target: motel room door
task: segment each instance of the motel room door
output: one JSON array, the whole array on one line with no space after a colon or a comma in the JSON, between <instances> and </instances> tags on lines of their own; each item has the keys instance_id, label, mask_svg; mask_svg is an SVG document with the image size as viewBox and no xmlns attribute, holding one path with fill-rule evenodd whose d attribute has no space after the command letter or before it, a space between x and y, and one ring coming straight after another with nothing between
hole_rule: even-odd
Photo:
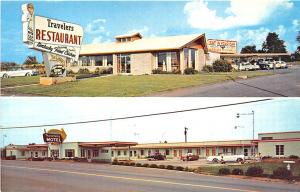
<instances>
[{"instance_id":1,"label":"motel room door","mask_svg":"<svg viewBox=\"0 0 300 192\"><path fill-rule=\"evenodd\" d=\"M87 151L87 158L90 159L91 159L91 150L89 148Z\"/></svg>"},{"instance_id":2,"label":"motel room door","mask_svg":"<svg viewBox=\"0 0 300 192\"><path fill-rule=\"evenodd\" d=\"M206 156L210 156L210 148L206 148Z\"/></svg>"}]
</instances>

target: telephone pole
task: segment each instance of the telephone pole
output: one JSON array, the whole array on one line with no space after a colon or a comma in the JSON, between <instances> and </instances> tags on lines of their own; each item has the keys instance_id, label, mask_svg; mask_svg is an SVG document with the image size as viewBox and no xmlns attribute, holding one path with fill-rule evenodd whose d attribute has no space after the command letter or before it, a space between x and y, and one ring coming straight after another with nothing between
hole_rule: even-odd
<instances>
[{"instance_id":1,"label":"telephone pole","mask_svg":"<svg viewBox=\"0 0 300 192\"><path fill-rule=\"evenodd\" d=\"M185 138L185 142L187 142L187 132L188 128L186 127L184 127L184 132Z\"/></svg>"}]
</instances>

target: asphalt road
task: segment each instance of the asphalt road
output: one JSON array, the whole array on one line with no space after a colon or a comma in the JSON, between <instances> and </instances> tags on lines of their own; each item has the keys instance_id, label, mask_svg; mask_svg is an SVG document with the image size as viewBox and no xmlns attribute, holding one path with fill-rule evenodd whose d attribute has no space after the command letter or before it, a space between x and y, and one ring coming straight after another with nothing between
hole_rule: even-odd
<instances>
[{"instance_id":1,"label":"asphalt road","mask_svg":"<svg viewBox=\"0 0 300 192\"><path fill-rule=\"evenodd\" d=\"M197 86L179 89L174 90L165 92L158 93L150 96L167 97L300 97L300 65L294 66L288 69L276 69L275 75L270 76L266 76L243 80L233 81L229 81L212 85L204 86Z\"/></svg>"},{"instance_id":2,"label":"asphalt road","mask_svg":"<svg viewBox=\"0 0 300 192\"><path fill-rule=\"evenodd\" d=\"M78 163L54 162L41 162L19 161L2 161L1 166L2 173L1 176L2 186L1 190L4 192L12 191L13 192L32 192L39 191L47 192L68 191L77 192L81 191L122 192L140 192L144 191L159 192L194 192L192 191L223 192L231 191L240 192L251 192L260 191L275 192L280 191L299 192L299 185L282 183L273 183L253 180L241 179L226 177L209 176L179 171L132 167L106 165L100 164Z\"/></svg>"}]
</instances>

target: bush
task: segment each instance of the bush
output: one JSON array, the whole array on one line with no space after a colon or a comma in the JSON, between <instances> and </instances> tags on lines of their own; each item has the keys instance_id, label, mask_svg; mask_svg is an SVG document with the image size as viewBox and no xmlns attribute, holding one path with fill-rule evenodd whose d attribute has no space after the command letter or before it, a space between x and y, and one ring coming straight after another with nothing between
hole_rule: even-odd
<instances>
[{"instance_id":1,"label":"bush","mask_svg":"<svg viewBox=\"0 0 300 192\"><path fill-rule=\"evenodd\" d=\"M179 171L184 171L184 167L180 166L177 166L175 169Z\"/></svg>"},{"instance_id":2,"label":"bush","mask_svg":"<svg viewBox=\"0 0 300 192\"><path fill-rule=\"evenodd\" d=\"M140 163L136 163L136 165L134 166L138 167L142 167L142 164Z\"/></svg>"},{"instance_id":3,"label":"bush","mask_svg":"<svg viewBox=\"0 0 300 192\"><path fill-rule=\"evenodd\" d=\"M153 168L158 168L158 165L154 164L152 164L148 167Z\"/></svg>"},{"instance_id":4,"label":"bush","mask_svg":"<svg viewBox=\"0 0 300 192\"><path fill-rule=\"evenodd\" d=\"M146 163L141 166L145 167L149 167L149 164Z\"/></svg>"},{"instance_id":5,"label":"bush","mask_svg":"<svg viewBox=\"0 0 300 192\"><path fill-rule=\"evenodd\" d=\"M165 169L167 167L164 165L159 165L158 168L161 169Z\"/></svg>"},{"instance_id":6,"label":"bush","mask_svg":"<svg viewBox=\"0 0 300 192\"><path fill-rule=\"evenodd\" d=\"M262 160L273 158L270 156L264 156L263 155Z\"/></svg>"},{"instance_id":7,"label":"bush","mask_svg":"<svg viewBox=\"0 0 300 192\"><path fill-rule=\"evenodd\" d=\"M228 72L232 71L232 68L231 63L230 65L227 61L223 60L217 60L213 63L212 68L213 66L213 71L216 72Z\"/></svg>"},{"instance_id":8,"label":"bush","mask_svg":"<svg viewBox=\"0 0 300 192\"><path fill-rule=\"evenodd\" d=\"M78 74L90 74L90 73L89 69L85 68L82 68L78 70Z\"/></svg>"},{"instance_id":9,"label":"bush","mask_svg":"<svg viewBox=\"0 0 300 192\"><path fill-rule=\"evenodd\" d=\"M162 74L162 70L158 69L153 69L152 72L152 74Z\"/></svg>"},{"instance_id":10,"label":"bush","mask_svg":"<svg viewBox=\"0 0 300 192\"><path fill-rule=\"evenodd\" d=\"M118 165L124 165L124 162L120 161L119 163L118 161Z\"/></svg>"},{"instance_id":11,"label":"bush","mask_svg":"<svg viewBox=\"0 0 300 192\"><path fill-rule=\"evenodd\" d=\"M199 73L198 72L198 71L192 68L187 68L184 70L184 74L188 75L193 74Z\"/></svg>"},{"instance_id":12,"label":"bush","mask_svg":"<svg viewBox=\"0 0 300 192\"><path fill-rule=\"evenodd\" d=\"M215 70L213 70L213 66L209 65L205 65L202 70L204 72L209 72L207 73L212 72Z\"/></svg>"},{"instance_id":13,"label":"bush","mask_svg":"<svg viewBox=\"0 0 300 192\"><path fill-rule=\"evenodd\" d=\"M246 175L249 176L253 176L258 177L263 175L263 170L262 168L258 166L257 167L253 166L255 167L249 167L246 172Z\"/></svg>"},{"instance_id":14,"label":"bush","mask_svg":"<svg viewBox=\"0 0 300 192\"><path fill-rule=\"evenodd\" d=\"M129 164L130 166L134 166L137 165L133 162L130 162Z\"/></svg>"},{"instance_id":15,"label":"bush","mask_svg":"<svg viewBox=\"0 0 300 192\"><path fill-rule=\"evenodd\" d=\"M75 72L71 70L67 70L66 74L68 75L66 76L74 76L75 74Z\"/></svg>"},{"instance_id":16,"label":"bush","mask_svg":"<svg viewBox=\"0 0 300 192\"><path fill-rule=\"evenodd\" d=\"M40 157L34 157L33 156L32 161L44 161L44 158Z\"/></svg>"},{"instance_id":17,"label":"bush","mask_svg":"<svg viewBox=\"0 0 300 192\"><path fill-rule=\"evenodd\" d=\"M292 172L285 167L281 167L277 168L277 169L273 171L273 176L274 178L285 179L290 179L292 176Z\"/></svg>"},{"instance_id":18,"label":"bush","mask_svg":"<svg viewBox=\"0 0 300 192\"><path fill-rule=\"evenodd\" d=\"M181 70L180 69L176 69L172 71L172 74L181 74Z\"/></svg>"},{"instance_id":19,"label":"bush","mask_svg":"<svg viewBox=\"0 0 300 192\"><path fill-rule=\"evenodd\" d=\"M115 161L115 159L112 163L112 165L118 165L118 161Z\"/></svg>"},{"instance_id":20,"label":"bush","mask_svg":"<svg viewBox=\"0 0 300 192\"><path fill-rule=\"evenodd\" d=\"M9 160L16 160L16 156L14 155L12 156L8 156L4 159Z\"/></svg>"},{"instance_id":21,"label":"bush","mask_svg":"<svg viewBox=\"0 0 300 192\"><path fill-rule=\"evenodd\" d=\"M218 173L221 175L226 175L230 174L230 169L226 168L220 168Z\"/></svg>"},{"instance_id":22,"label":"bush","mask_svg":"<svg viewBox=\"0 0 300 192\"><path fill-rule=\"evenodd\" d=\"M295 155L290 155L289 158L292 159L299 159L299 156Z\"/></svg>"},{"instance_id":23,"label":"bush","mask_svg":"<svg viewBox=\"0 0 300 192\"><path fill-rule=\"evenodd\" d=\"M130 163L129 162L125 162L124 165L126 166L130 166Z\"/></svg>"},{"instance_id":24,"label":"bush","mask_svg":"<svg viewBox=\"0 0 300 192\"><path fill-rule=\"evenodd\" d=\"M232 174L235 175L243 175L244 173L242 169L236 168L232 170Z\"/></svg>"},{"instance_id":25,"label":"bush","mask_svg":"<svg viewBox=\"0 0 300 192\"><path fill-rule=\"evenodd\" d=\"M113 68L112 67L108 67L106 71L106 74L113 74Z\"/></svg>"},{"instance_id":26,"label":"bush","mask_svg":"<svg viewBox=\"0 0 300 192\"><path fill-rule=\"evenodd\" d=\"M174 168L174 166L172 165L167 165L166 169L173 170Z\"/></svg>"}]
</instances>

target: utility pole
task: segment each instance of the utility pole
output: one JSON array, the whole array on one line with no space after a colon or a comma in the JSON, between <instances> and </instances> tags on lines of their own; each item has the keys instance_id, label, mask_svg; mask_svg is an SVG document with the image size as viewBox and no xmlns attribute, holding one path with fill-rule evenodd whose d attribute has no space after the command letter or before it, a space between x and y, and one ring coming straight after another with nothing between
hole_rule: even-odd
<instances>
[{"instance_id":1,"label":"utility pole","mask_svg":"<svg viewBox=\"0 0 300 192\"><path fill-rule=\"evenodd\" d=\"M188 128L186 127L184 127L184 131L185 139L185 144L187 141L187 132Z\"/></svg>"}]
</instances>

